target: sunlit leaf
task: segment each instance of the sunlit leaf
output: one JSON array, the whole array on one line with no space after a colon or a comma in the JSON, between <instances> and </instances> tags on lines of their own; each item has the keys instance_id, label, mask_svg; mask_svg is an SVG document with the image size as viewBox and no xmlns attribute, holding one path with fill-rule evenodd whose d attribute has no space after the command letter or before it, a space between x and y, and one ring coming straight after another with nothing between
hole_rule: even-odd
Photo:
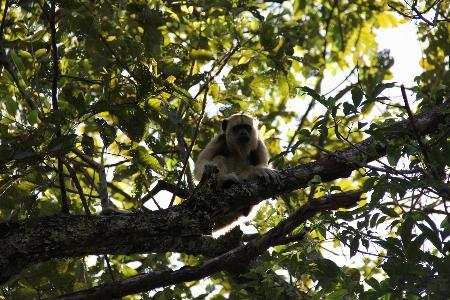
<instances>
[{"instance_id":1,"label":"sunlit leaf","mask_svg":"<svg viewBox=\"0 0 450 300\"><path fill-rule=\"evenodd\" d=\"M27 71L21 59L16 53L14 50L11 50L10 53L12 59L16 67L19 71L21 78L21 80L24 82L22 83L25 87L27 84Z\"/></svg>"},{"instance_id":2,"label":"sunlit leaf","mask_svg":"<svg viewBox=\"0 0 450 300\"><path fill-rule=\"evenodd\" d=\"M38 123L38 112L36 110L32 110L29 114L28 117L28 121L30 125L33 125Z\"/></svg>"},{"instance_id":3,"label":"sunlit leaf","mask_svg":"<svg viewBox=\"0 0 450 300\"><path fill-rule=\"evenodd\" d=\"M10 95L6 95L6 109L8 113L9 114L13 117L15 117L17 113L18 109L18 106L16 102Z\"/></svg>"}]
</instances>

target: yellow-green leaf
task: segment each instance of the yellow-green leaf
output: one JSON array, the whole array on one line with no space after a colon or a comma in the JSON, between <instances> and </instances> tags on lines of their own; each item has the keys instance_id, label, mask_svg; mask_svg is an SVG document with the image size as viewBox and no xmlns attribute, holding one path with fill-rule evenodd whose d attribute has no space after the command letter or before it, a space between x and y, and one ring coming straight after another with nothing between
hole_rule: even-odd
<instances>
[{"instance_id":1,"label":"yellow-green leaf","mask_svg":"<svg viewBox=\"0 0 450 300\"><path fill-rule=\"evenodd\" d=\"M190 54L191 59L195 60L206 61L213 60L214 58L211 51L206 50L202 49L197 50L193 48Z\"/></svg>"},{"instance_id":2,"label":"yellow-green leaf","mask_svg":"<svg viewBox=\"0 0 450 300\"><path fill-rule=\"evenodd\" d=\"M147 103L151 108L156 110L158 111L160 110L160 106L162 101L158 99L154 98L152 98L148 100Z\"/></svg>"},{"instance_id":3,"label":"yellow-green leaf","mask_svg":"<svg viewBox=\"0 0 450 300\"><path fill-rule=\"evenodd\" d=\"M23 57L30 57L30 58L32 57L31 53L27 52L29 51L19 50L18 54Z\"/></svg>"},{"instance_id":4,"label":"yellow-green leaf","mask_svg":"<svg viewBox=\"0 0 450 300\"><path fill-rule=\"evenodd\" d=\"M20 83L27 87L27 83L26 79L27 79L26 73L26 69L21 59L14 50L12 50L10 51L11 57L16 67L19 71L21 78L23 81L23 83Z\"/></svg>"},{"instance_id":5,"label":"yellow-green leaf","mask_svg":"<svg viewBox=\"0 0 450 300\"><path fill-rule=\"evenodd\" d=\"M391 26L392 27L397 27L398 25L398 20L395 16L390 13L380 13L376 15L377 20L381 28L388 28L390 24Z\"/></svg>"},{"instance_id":6,"label":"yellow-green leaf","mask_svg":"<svg viewBox=\"0 0 450 300\"><path fill-rule=\"evenodd\" d=\"M28 116L28 121L30 125L33 125L37 123L38 121L38 114L36 110L32 110Z\"/></svg>"},{"instance_id":7,"label":"yellow-green leaf","mask_svg":"<svg viewBox=\"0 0 450 300\"><path fill-rule=\"evenodd\" d=\"M47 50L44 48L40 49L39 48L36 52L35 50L35 56L38 57L39 57L47 53Z\"/></svg>"},{"instance_id":8,"label":"yellow-green leaf","mask_svg":"<svg viewBox=\"0 0 450 300\"><path fill-rule=\"evenodd\" d=\"M46 31L44 30L40 30L33 34L33 36L31 38L31 42L35 42L39 40L45 35Z\"/></svg>"},{"instance_id":9,"label":"yellow-green leaf","mask_svg":"<svg viewBox=\"0 0 450 300\"><path fill-rule=\"evenodd\" d=\"M124 275L124 276L129 277L133 276L137 274L137 271L136 270L129 267L125 265L125 267L124 265L122 271Z\"/></svg>"}]
</instances>

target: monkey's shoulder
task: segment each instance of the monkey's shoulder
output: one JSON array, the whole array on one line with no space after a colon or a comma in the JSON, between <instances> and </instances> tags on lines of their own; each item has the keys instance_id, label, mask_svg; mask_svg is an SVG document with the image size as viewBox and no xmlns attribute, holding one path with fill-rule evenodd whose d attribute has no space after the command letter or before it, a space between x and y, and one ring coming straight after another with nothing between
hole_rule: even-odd
<instances>
[{"instance_id":1,"label":"monkey's shoulder","mask_svg":"<svg viewBox=\"0 0 450 300\"><path fill-rule=\"evenodd\" d=\"M216 155L229 156L230 154L229 148L228 148L226 139L226 135L225 133L221 133L215 137L213 141L214 145L217 147L218 151L216 154Z\"/></svg>"}]
</instances>

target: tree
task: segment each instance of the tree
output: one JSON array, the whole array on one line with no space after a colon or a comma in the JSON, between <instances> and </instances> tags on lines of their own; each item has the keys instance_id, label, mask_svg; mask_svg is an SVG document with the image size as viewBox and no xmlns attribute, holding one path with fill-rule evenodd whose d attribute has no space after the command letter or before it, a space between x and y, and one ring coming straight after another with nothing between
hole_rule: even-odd
<instances>
[{"instance_id":1,"label":"tree","mask_svg":"<svg viewBox=\"0 0 450 300\"><path fill-rule=\"evenodd\" d=\"M2 2L0 38L0 91L2 98L0 126L0 241L0 278L4 299L29 299L59 297L67 299L110 299L122 297L148 299L224 299L314 299L445 298L450 293L449 270L449 187L447 183L449 159L449 66L448 3L377 1L200 1L196 2L124 1L6 1ZM277 186L254 180L219 191L213 188L217 179L214 175L195 183L192 177L192 165L200 150L218 133L221 119L236 111L258 115L274 167L281 170L282 183ZM373 29L394 27L410 19L418 19L418 38L426 43L423 74L417 74L415 86L409 87L391 82L393 60L388 50L378 50ZM259 203L263 206L249 223L256 234L236 228L217 238L211 236L211 224L226 213ZM356 264L338 264L329 257L334 248L344 249ZM345 79L328 93L322 82L333 73ZM385 96L392 90L401 90L402 97L396 99ZM111 210L118 214L99 214Z\"/></svg>"}]
</instances>

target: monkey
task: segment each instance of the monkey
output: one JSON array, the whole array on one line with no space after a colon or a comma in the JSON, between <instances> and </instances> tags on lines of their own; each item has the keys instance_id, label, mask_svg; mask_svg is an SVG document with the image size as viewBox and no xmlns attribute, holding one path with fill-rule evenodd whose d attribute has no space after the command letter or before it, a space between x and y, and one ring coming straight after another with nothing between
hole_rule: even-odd
<instances>
[{"instance_id":1,"label":"monkey","mask_svg":"<svg viewBox=\"0 0 450 300\"><path fill-rule=\"evenodd\" d=\"M269 154L263 139L258 130L257 119L245 114L234 114L222 121L222 132L213 139L200 153L196 161L194 169L194 175L196 179L200 181L204 173L209 174L218 172L218 180L217 189L225 189L235 184L248 180L254 179L258 177L263 179L267 183L272 182L276 184L280 184L280 176L278 170L273 169L269 163ZM247 207L220 220L213 227L213 232L229 226L242 216L247 216L253 207Z\"/></svg>"}]
</instances>

